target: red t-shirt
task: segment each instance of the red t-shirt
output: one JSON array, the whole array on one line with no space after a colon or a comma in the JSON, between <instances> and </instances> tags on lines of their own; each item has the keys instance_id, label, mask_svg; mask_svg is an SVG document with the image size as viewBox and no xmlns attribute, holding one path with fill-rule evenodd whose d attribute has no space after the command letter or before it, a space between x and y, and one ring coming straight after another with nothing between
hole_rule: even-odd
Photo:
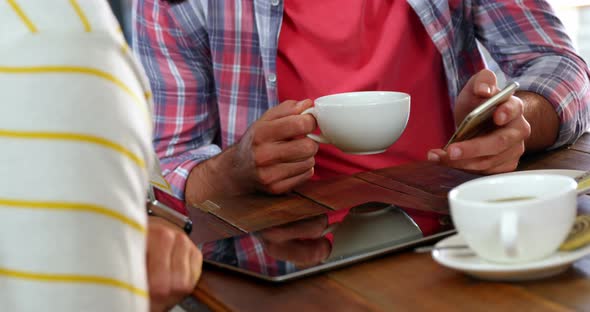
<instances>
[{"instance_id":1,"label":"red t-shirt","mask_svg":"<svg viewBox=\"0 0 590 312\"><path fill-rule=\"evenodd\" d=\"M301 0L286 0L278 47L277 69L279 101L289 100L314 99L324 95L343 92L377 90L399 91L411 94L411 105L409 122L402 136L384 153L364 156L344 154L332 145L321 144L316 159L314 180L397 165L413 161L424 160L429 149L442 147L453 133L454 126L441 56L415 13L406 1L330 0L313 1Z\"/></svg>"}]
</instances>

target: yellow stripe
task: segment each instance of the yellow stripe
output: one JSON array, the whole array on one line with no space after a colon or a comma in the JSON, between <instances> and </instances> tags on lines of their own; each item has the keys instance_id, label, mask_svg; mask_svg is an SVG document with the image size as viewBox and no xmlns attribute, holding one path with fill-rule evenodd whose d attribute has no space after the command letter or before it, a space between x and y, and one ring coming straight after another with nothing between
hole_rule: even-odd
<instances>
[{"instance_id":1,"label":"yellow stripe","mask_svg":"<svg viewBox=\"0 0 590 312\"><path fill-rule=\"evenodd\" d=\"M55 73L78 74L90 75L104 79L116 85L117 86L133 98L138 106L147 114L148 111L146 105L142 105L144 102L139 95L138 95L122 81L110 74L94 68L70 66L49 66L27 67L12 67L0 66L0 73L15 74L34 74Z\"/></svg>"},{"instance_id":2,"label":"yellow stripe","mask_svg":"<svg viewBox=\"0 0 590 312\"><path fill-rule=\"evenodd\" d=\"M0 206L7 206L15 208L49 210L76 211L86 212L98 214L117 220L144 234L146 233L146 228L139 223L117 212L97 205L71 202L49 201L41 201L19 200L0 198Z\"/></svg>"},{"instance_id":3,"label":"yellow stripe","mask_svg":"<svg viewBox=\"0 0 590 312\"><path fill-rule=\"evenodd\" d=\"M166 180L166 185L160 183L156 181L150 180L150 184L151 184L163 190L170 191L171 191L171 189L169 184Z\"/></svg>"},{"instance_id":4,"label":"yellow stripe","mask_svg":"<svg viewBox=\"0 0 590 312\"><path fill-rule=\"evenodd\" d=\"M86 16L76 0L70 0L70 3L73 8L84 26L86 32L91 32L92 30L91 26Z\"/></svg>"},{"instance_id":5,"label":"yellow stripe","mask_svg":"<svg viewBox=\"0 0 590 312\"><path fill-rule=\"evenodd\" d=\"M32 22L25 14L23 10L21 8L16 2L16 0L7 0L8 3L16 14L18 15L21 20L27 27L32 33L37 33L38 31L36 27Z\"/></svg>"},{"instance_id":6,"label":"yellow stripe","mask_svg":"<svg viewBox=\"0 0 590 312\"><path fill-rule=\"evenodd\" d=\"M129 52L129 47L127 43L123 43L121 46L121 50L123 54L125 54Z\"/></svg>"},{"instance_id":7,"label":"yellow stripe","mask_svg":"<svg viewBox=\"0 0 590 312\"><path fill-rule=\"evenodd\" d=\"M119 280L99 276L81 275L59 274L38 273L13 270L4 268L0 268L0 276L4 276L17 279L21 279L41 282L56 283L72 283L93 284L122 289L126 290L141 297L147 298L148 294L146 290L134 286Z\"/></svg>"},{"instance_id":8,"label":"yellow stripe","mask_svg":"<svg viewBox=\"0 0 590 312\"><path fill-rule=\"evenodd\" d=\"M115 151L125 156L142 168L147 168L144 160L124 147L116 143L103 138L84 134L74 133L50 132L32 132L18 131L4 130L0 129L0 137L24 139L54 140L71 141L75 141L88 143L102 146Z\"/></svg>"}]
</instances>

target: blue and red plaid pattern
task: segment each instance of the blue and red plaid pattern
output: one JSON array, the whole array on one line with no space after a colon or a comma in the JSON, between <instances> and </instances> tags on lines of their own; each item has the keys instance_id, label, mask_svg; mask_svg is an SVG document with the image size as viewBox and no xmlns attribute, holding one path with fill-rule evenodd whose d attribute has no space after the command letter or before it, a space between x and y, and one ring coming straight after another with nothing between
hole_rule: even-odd
<instances>
[{"instance_id":1,"label":"blue and red plaid pattern","mask_svg":"<svg viewBox=\"0 0 590 312\"><path fill-rule=\"evenodd\" d=\"M217 154L224 148L235 143L252 123L268 109L278 104L275 68L279 33L283 14L283 0L229 0L223 1L189 0L179 4L170 4L156 0L138 0L133 41L135 51L142 61L150 78L155 100L155 148L161 161L165 177L170 183L176 196L183 198L185 183L191 169L200 162ZM518 81L522 89L541 94L553 104L560 117L560 132L554 148L574 142L587 128L589 120L587 109L590 98L589 70L583 60L575 53L562 25L546 1L538 0L407 0L416 12L442 56L445 69L451 105L469 78L483 68L484 64L477 42L486 47L508 77Z\"/></svg>"}]
</instances>

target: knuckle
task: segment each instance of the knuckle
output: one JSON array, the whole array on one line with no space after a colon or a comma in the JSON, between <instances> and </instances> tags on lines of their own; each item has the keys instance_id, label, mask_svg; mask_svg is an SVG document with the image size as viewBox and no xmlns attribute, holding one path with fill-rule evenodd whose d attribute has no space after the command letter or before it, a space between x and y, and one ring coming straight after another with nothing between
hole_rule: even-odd
<instances>
[{"instance_id":1,"label":"knuckle","mask_svg":"<svg viewBox=\"0 0 590 312\"><path fill-rule=\"evenodd\" d=\"M297 116L297 118L295 122L294 123L295 128L298 133L305 134L309 133L313 130L314 124L312 119L313 117L306 115L302 115L304 116Z\"/></svg>"},{"instance_id":2,"label":"knuckle","mask_svg":"<svg viewBox=\"0 0 590 312\"><path fill-rule=\"evenodd\" d=\"M258 170L257 179L258 183L265 186L269 185L274 182L274 178L272 172L271 172L264 170Z\"/></svg>"},{"instance_id":3,"label":"knuckle","mask_svg":"<svg viewBox=\"0 0 590 312\"><path fill-rule=\"evenodd\" d=\"M270 184L270 180L269 175L265 172L267 171L259 169L257 170L256 171L256 182L261 185L266 185Z\"/></svg>"},{"instance_id":4,"label":"knuckle","mask_svg":"<svg viewBox=\"0 0 590 312\"><path fill-rule=\"evenodd\" d=\"M519 156L524 154L524 153L526 149L524 142L520 142L522 143L518 145L518 147L517 151Z\"/></svg>"},{"instance_id":5,"label":"knuckle","mask_svg":"<svg viewBox=\"0 0 590 312\"><path fill-rule=\"evenodd\" d=\"M180 238L176 240L179 245L179 247L186 251L190 251L190 249L193 244L192 242L187 235L183 235L178 237Z\"/></svg>"},{"instance_id":6,"label":"knuckle","mask_svg":"<svg viewBox=\"0 0 590 312\"><path fill-rule=\"evenodd\" d=\"M512 99L513 99L515 104L514 105L517 110L519 114L522 114L524 110L524 103L520 98L513 96L512 95Z\"/></svg>"},{"instance_id":7,"label":"knuckle","mask_svg":"<svg viewBox=\"0 0 590 312\"><path fill-rule=\"evenodd\" d=\"M271 194L272 194L276 195L284 193L285 190L279 185L275 183L276 184L271 184L267 186L267 191Z\"/></svg>"},{"instance_id":8,"label":"knuckle","mask_svg":"<svg viewBox=\"0 0 590 312\"><path fill-rule=\"evenodd\" d=\"M311 157L306 160L305 160L304 164L305 162L305 168L308 169L313 168L315 165L315 158L313 157Z\"/></svg>"},{"instance_id":9,"label":"knuckle","mask_svg":"<svg viewBox=\"0 0 590 312\"><path fill-rule=\"evenodd\" d=\"M512 163L508 165L507 169L509 170L507 171L513 171L517 169L518 165L518 161L516 161L512 162Z\"/></svg>"},{"instance_id":10,"label":"knuckle","mask_svg":"<svg viewBox=\"0 0 590 312\"><path fill-rule=\"evenodd\" d=\"M174 286L173 292L178 293L185 294L191 292L193 287L192 282L190 276L190 272L183 272L178 275L177 281Z\"/></svg>"},{"instance_id":11,"label":"knuckle","mask_svg":"<svg viewBox=\"0 0 590 312\"><path fill-rule=\"evenodd\" d=\"M257 167L263 166L266 165L271 162L273 156L266 152L261 148L259 148L254 151L254 162Z\"/></svg>"},{"instance_id":12,"label":"knuckle","mask_svg":"<svg viewBox=\"0 0 590 312\"><path fill-rule=\"evenodd\" d=\"M160 278L156 278L152 282L151 281L149 286L150 296L152 296L156 298L163 298L167 297L170 293L171 292L170 283L169 283L165 280Z\"/></svg>"},{"instance_id":13,"label":"knuckle","mask_svg":"<svg viewBox=\"0 0 590 312\"><path fill-rule=\"evenodd\" d=\"M245 142L249 141L254 145L258 145L264 142L263 141L261 134L260 136L260 124L264 121L260 121L255 123L249 128L247 132L243 137L241 141L245 141Z\"/></svg>"},{"instance_id":14,"label":"knuckle","mask_svg":"<svg viewBox=\"0 0 590 312\"><path fill-rule=\"evenodd\" d=\"M202 263L203 259L203 256L201 250L200 250L195 246L193 244L193 260L197 263L199 264Z\"/></svg>"},{"instance_id":15,"label":"knuckle","mask_svg":"<svg viewBox=\"0 0 590 312\"><path fill-rule=\"evenodd\" d=\"M496 143L498 147L504 148L509 146L510 139L509 138L506 134L501 134L497 136L497 141Z\"/></svg>"},{"instance_id":16,"label":"knuckle","mask_svg":"<svg viewBox=\"0 0 590 312\"><path fill-rule=\"evenodd\" d=\"M528 138L531 134L531 128L530 123L527 122L529 121L524 120L523 127L523 132L525 136L525 138Z\"/></svg>"},{"instance_id":17,"label":"knuckle","mask_svg":"<svg viewBox=\"0 0 590 312\"><path fill-rule=\"evenodd\" d=\"M482 160L473 164L471 169L478 171L483 171L487 170L492 167L490 166L492 165L490 160Z\"/></svg>"},{"instance_id":18,"label":"knuckle","mask_svg":"<svg viewBox=\"0 0 590 312\"><path fill-rule=\"evenodd\" d=\"M293 126L297 133L306 133L306 129L307 129L306 125L306 121L305 118L296 118L296 119L293 124ZM302 117L304 117L303 115Z\"/></svg>"},{"instance_id":19,"label":"knuckle","mask_svg":"<svg viewBox=\"0 0 590 312\"><path fill-rule=\"evenodd\" d=\"M318 149L319 148L317 143L314 141L308 138L307 138L302 141L302 145L301 148L305 155L307 155L311 156L316 154Z\"/></svg>"},{"instance_id":20,"label":"knuckle","mask_svg":"<svg viewBox=\"0 0 590 312\"><path fill-rule=\"evenodd\" d=\"M163 225L159 225L156 227L150 228L150 232L149 235L156 238L156 242L157 241L161 244L170 244L175 241L176 233L172 230Z\"/></svg>"}]
</instances>

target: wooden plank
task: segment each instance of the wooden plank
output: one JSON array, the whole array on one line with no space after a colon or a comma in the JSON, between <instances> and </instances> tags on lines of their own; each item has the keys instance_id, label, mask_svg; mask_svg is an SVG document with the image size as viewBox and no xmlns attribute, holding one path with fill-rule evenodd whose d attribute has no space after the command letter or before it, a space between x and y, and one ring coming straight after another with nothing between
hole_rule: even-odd
<instances>
[{"instance_id":1,"label":"wooden plank","mask_svg":"<svg viewBox=\"0 0 590 312\"><path fill-rule=\"evenodd\" d=\"M273 284L259 281L243 276L214 269L206 269L193 295L198 299L206 304L214 311L293 311L297 312L306 311L383 311L376 306L349 289L323 275L310 277L283 284Z\"/></svg>"},{"instance_id":2,"label":"wooden plank","mask_svg":"<svg viewBox=\"0 0 590 312\"><path fill-rule=\"evenodd\" d=\"M190 235L192 241L196 244L211 241L236 235L243 234L243 232L221 220L215 216L200 210L194 207L187 207L191 219L193 223L193 229Z\"/></svg>"},{"instance_id":3,"label":"wooden plank","mask_svg":"<svg viewBox=\"0 0 590 312\"><path fill-rule=\"evenodd\" d=\"M575 150L587 153L590 153L590 134L586 133L576 141L577 142L568 148L574 150Z\"/></svg>"},{"instance_id":4,"label":"wooden plank","mask_svg":"<svg viewBox=\"0 0 590 312\"><path fill-rule=\"evenodd\" d=\"M570 149L570 150L565 149L542 154L529 156L521 160L521 164L519 165L518 170L548 169L565 169L586 170L590 170L590 155L586 153Z\"/></svg>"},{"instance_id":5,"label":"wooden plank","mask_svg":"<svg viewBox=\"0 0 590 312\"><path fill-rule=\"evenodd\" d=\"M199 205L199 208L205 210L237 228L246 232L252 232L272 226L286 223L327 212L329 209L296 194L291 194L276 196L260 193L232 197L219 197L210 199L204 204Z\"/></svg>"},{"instance_id":6,"label":"wooden plank","mask_svg":"<svg viewBox=\"0 0 590 312\"><path fill-rule=\"evenodd\" d=\"M526 283L522 283L522 287L532 294L545 298L575 311L590 311L590 296L587 295L590 293L590 257L585 257L574 264L572 269L563 274L550 279Z\"/></svg>"},{"instance_id":7,"label":"wooden plank","mask_svg":"<svg viewBox=\"0 0 590 312\"><path fill-rule=\"evenodd\" d=\"M429 255L406 252L366 262L344 270L335 271L327 274L331 279L350 288L368 301L374 303L384 310L390 311L405 310L428 311L563 311L567 310L564 306L542 296L531 292L517 284L488 282L480 281L436 264ZM584 296L588 293L582 293L577 296Z\"/></svg>"},{"instance_id":8,"label":"wooden plank","mask_svg":"<svg viewBox=\"0 0 590 312\"><path fill-rule=\"evenodd\" d=\"M295 192L320 204L335 210L349 208L361 204L374 201L393 204L403 207L409 207L415 209L429 211L446 211L447 206L446 199L442 201L429 198L421 198L392 190L383 187L352 176L348 176L340 178L326 181L317 181L308 183L296 189Z\"/></svg>"},{"instance_id":9,"label":"wooden plank","mask_svg":"<svg viewBox=\"0 0 590 312\"><path fill-rule=\"evenodd\" d=\"M547 280L523 283L496 283L480 281L438 265L427 255L404 252L383 257L332 272L279 285L261 282L257 280L206 266L201 280L194 295L213 310L263 311L268 310L292 311L357 310L363 311L418 310L466 310L489 311L507 310L544 311L590 310L590 257L585 258L575 264L573 269L562 275ZM291 204L288 199L272 197L243 198L235 202L222 204L216 214L234 222L246 220L244 224L254 229L294 220L325 210L324 206L334 209L346 208L369 201L422 204L429 194L442 195L460 181L449 177L450 184L442 183L438 189L429 177L439 177L421 169L414 172L403 172L390 168L357 177L347 177L330 181L312 182L296 189L301 196ZM590 137L585 136L584 140L577 143L572 148L524 158L519 169L590 169L590 156L585 152L590 145ZM204 231L212 231L216 234L194 234L199 238L225 237L238 231L212 215L203 214ZM579 198L580 213L590 213L590 197L583 196ZM385 178L401 173L406 174L408 179L389 178L391 182L377 179L375 175ZM315 202L320 208L306 209L311 202ZM425 183L431 187L424 187L416 182ZM416 172L421 172L423 176L416 178Z\"/></svg>"},{"instance_id":10,"label":"wooden plank","mask_svg":"<svg viewBox=\"0 0 590 312\"><path fill-rule=\"evenodd\" d=\"M443 166L429 162L418 162L414 163L377 170L370 172L373 174L380 175L392 180L385 187L419 197L424 196L423 194L428 194L446 200L448 192L456 186L464 182L480 177L480 175L475 174ZM361 177L366 175L360 174Z\"/></svg>"}]
</instances>

